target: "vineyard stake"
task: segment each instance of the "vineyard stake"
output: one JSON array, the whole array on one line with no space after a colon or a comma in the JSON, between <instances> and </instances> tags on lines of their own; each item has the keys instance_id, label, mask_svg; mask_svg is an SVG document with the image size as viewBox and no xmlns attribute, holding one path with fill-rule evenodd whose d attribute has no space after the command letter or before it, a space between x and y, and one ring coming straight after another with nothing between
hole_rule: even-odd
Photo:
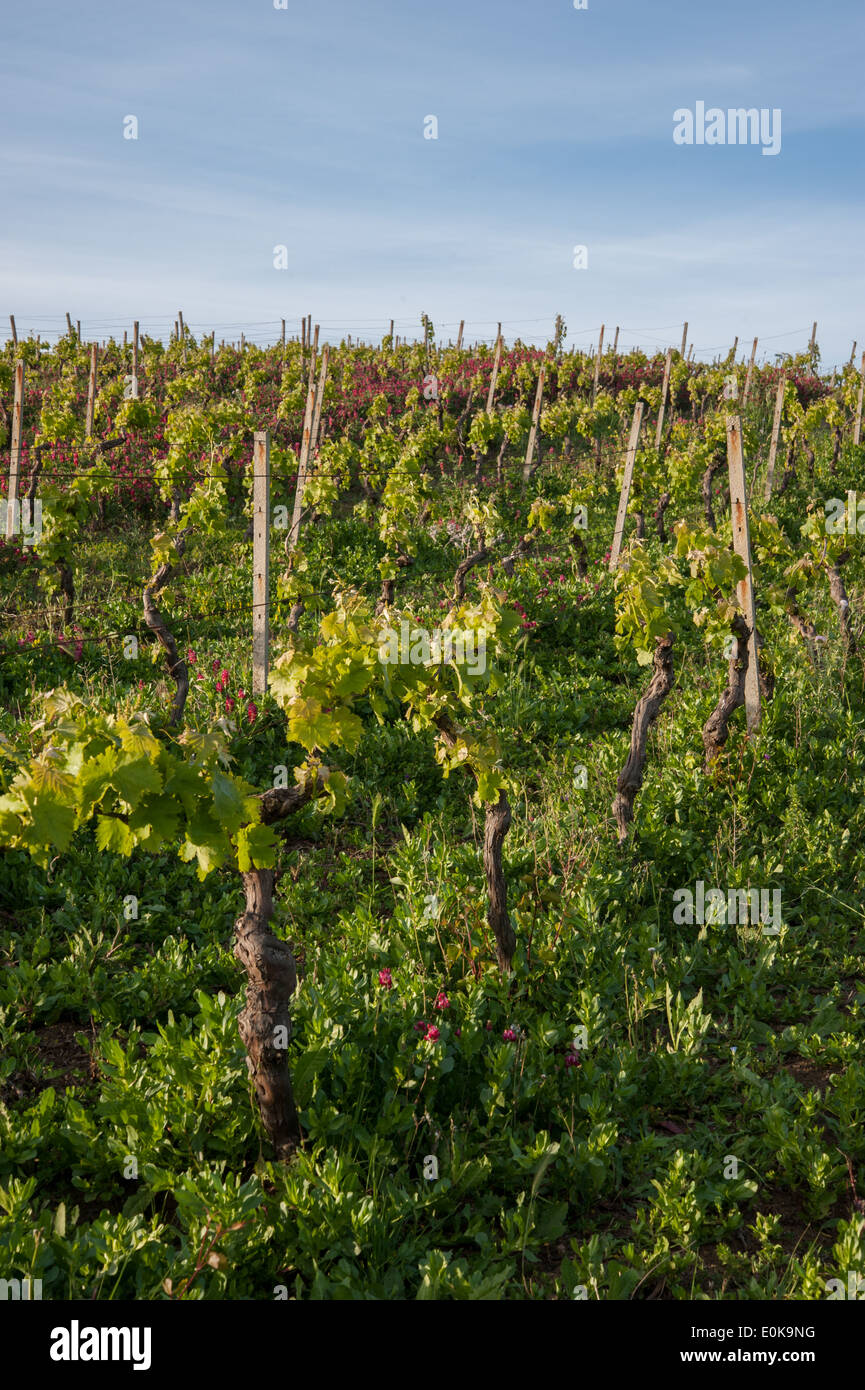
<instances>
[{"instance_id":1,"label":"vineyard stake","mask_svg":"<svg viewBox=\"0 0 865 1390\"><path fill-rule=\"evenodd\" d=\"M73 334L73 328L72 324L71 317L68 311L66 313L66 318L68 331L68 335L71 337Z\"/></svg>"},{"instance_id":2,"label":"vineyard stake","mask_svg":"<svg viewBox=\"0 0 865 1390\"><path fill-rule=\"evenodd\" d=\"M492 409L499 368L501 353L501 339L499 336L496 341L493 365L486 406L486 412L491 413Z\"/></svg>"},{"instance_id":3,"label":"vineyard stake","mask_svg":"<svg viewBox=\"0 0 865 1390\"><path fill-rule=\"evenodd\" d=\"M527 482L531 473L531 467L535 451L539 418L543 394L545 371L545 363L541 363L533 407L531 425L523 472L523 481Z\"/></svg>"},{"instance_id":4,"label":"vineyard stake","mask_svg":"<svg viewBox=\"0 0 865 1390\"><path fill-rule=\"evenodd\" d=\"M752 350L746 376L742 402L743 408L747 402L750 390L758 342L758 337L753 338Z\"/></svg>"},{"instance_id":5,"label":"vineyard stake","mask_svg":"<svg viewBox=\"0 0 865 1390\"><path fill-rule=\"evenodd\" d=\"M7 495L6 540L12 540L15 531L19 473L19 462L23 417L24 381L24 361L17 361L15 368L14 396L10 456L10 466Z\"/></svg>"},{"instance_id":6,"label":"vineyard stake","mask_svg":"<svg viewBox=\"0 0 865 1390\"><path fill-rule=\"evenodd\" d=\"M734 363L739 340L738 335L735 336L732 351L732 359Z\"/></svg>"},{"instance_id":7,"label":"vineyard stake","mask_svg":"<svg viewBox=\"0 0 865 1390\"><path fill-rule=\"evenodd\" d=\"M269 554L270 500L270 435L268 431L255 431L254 436L253 467L253 665L252 685L253 695L266 693L268 682L269 640Z\"/></svg>"},{"instance_id":8,"label":"vineyard stake","mask_svg":"<svg viewBox=\"0 0 865 1390\"><path fill-rule=\"evenodd\" d=\"M310 437L310 452L314 455L321 417L324 390L327 376L330 349L328 344L324 344L323 348Z\"/></svg>"},{"instance_id":9,"label":"vineyard stake","mask_svg":"<svg viewBox=\"0 0 865 1390\"><path fill-rule=\"evenodd\" d=\"M857 340L854 340L852 347L848 365L852 366L854 361L857 344ZM13 329L13 335L14 333L14 319L12 319ZM15 341L17 342L17 337Z\"/></svg>"},{"instance_id":10,"label":"vineyard stake","mask_svg":"<svg viewBox=\"0 0 865 1390\"><path fill-rule=\"evenodd\" d=\"M655 448L659 449L661 444L666 402L668 390L672 359L672 349L668 348L666 355L661 399L656 429Z\"/></svg>"},{"instance_id":11,"label":"vineyard stake","mask_svg":"<svg viewBox=\"0 0 865 1390\"><path fill-rule=\"evenodd\" d=\"M809 347L809 352L813 352L815 346L817 329L817 323L815 320L812 327L812 332Z\"/></svg>"},{"instance_id":12,"label":"vineyard stake","mask_svg":"<svg viewBox=\"0 0 865 1390\"><path fill-rule=\"evenodd\" d=\"M85 427L85 432L87 439L93 435L93 428L97 366L97 347L94 342L91 347Z\"/></svg>"},{"instance_id":13,"label":"vineyard stake","mask_svg":"<svg viewBox=\"0 0 865 1390\"><path fill-rule=\"evenodd\" d=\"M617 352L617 348L619 333L619 326L616 326L613 345L612 351L614 359Z\"/></svg>"},{"instance_id":14,"label":"vineyard stake","mask_svg":"<svg viewBox=\"0 0 865 1390\"><path fill-rule=\"evenodd\" d=\"M635 459L645 403L638 401L635 405L627 451L625 466L608 568L612 573L617 567L621 550L627 509Z\"/></svg>"},{"instance_id":15,"label":"vineyard stake","mask_svg":"<svg viewBox=\"0 0 865 1390\"><path fill-rule=\"evenodd\" d=\"M17 347L18 341L15 319L14 315L10 315L10 322L13 346ZM854 345L854 352L855 350L855 343ZM851 356L851 363L852 361L852 354Z\"/></svg>"},{"instance_id":16,"label":"vineyard stake","mask_svg":"<svg viewBox=\"0 0 865 1390\"><path fill-rule=\"evenodd\" d=\"M746 723L749 733L758 730L760 722L760 696L756 622L745 471L740 420L738 416L727 416L727 447L734 551L742 558L748 572L737 586L737 597L750 631L748 642L749 660L745 678Z\"/></svg>"},{"instance_id":17,"label":"vineyard stake","mask_svg":"<svg viewBox=\"0 0 865 1390\"><path fill-rule=\"evenodd\" d=\"M596 398L598 386L600 365L603 352L603 346L605 326L602 324L600 330L598 349L595 361L592 394L592 403L594 404Z\"/></svg>"},{"instance_id":18,"label":"vineyard stake","mask_svg":"<svg viewBox=\"0 0 865 1390\"><path fill-rule=\"evenodd\" d=\"M777 388L767 473L764 497L767 502L770 498L772 489L777 449L779 438L785 391L785 371L781 370Z\"/></svg>"},{"instance_id":19,"label":"vineyard stake","mask_svg":"<svg viewBox=\"0 0 865 1390\"><path fill-rule=\"evenodd\" d=\"M300 533L303 495L305 487L311 435L312 418L314 410L315 394L314 382L311 374L307 393L302 440L299 461L292 521L285 552L290 555L298 542Z\"/></svg>"},{"instance_id":20,"label":"vineyard stake","mask_svg":"<svg viewBox=\"0 0 865 1390\"><path fill-rule=\"evenodd\" d=\"M684 358L687 344L688 323L686 320L683 326L682 342L681 343L680 355Z\"/></svg>"},{"instance_id":21,"label":"vineyard stake","mask_svg":"<svg viewBox=\"0 0 865 1390\"><path fill-rule=\"evenodd\" d=\"M464 320L460 321L458 336L456 346L459 351L462 346L462 342L464 327Z\"/></svg>"},{"instance_id":22,"label":"vineyard stake","mask_svg":"<svg viewBox=\"0 0 865 1390\"><path fill-rule=\"evenodd\" d=\"M858 445L861 437L861 430L863 411L863 397L865 397L865 352L862 356L860 375L860 383L857 403L857 407L853 438L854 445Z\"/></svg>"}]
</instances>

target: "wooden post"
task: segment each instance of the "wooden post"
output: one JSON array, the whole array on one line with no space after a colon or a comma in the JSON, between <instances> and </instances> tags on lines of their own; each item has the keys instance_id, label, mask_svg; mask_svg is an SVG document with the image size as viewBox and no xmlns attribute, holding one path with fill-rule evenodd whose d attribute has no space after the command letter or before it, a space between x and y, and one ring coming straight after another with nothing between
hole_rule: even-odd
<instances>
[{"instance_id":1,"label":"wooden post","mask_svg":"<svg viewBox=\"0 0 865 1390\"><path fill-rule=\"evenodd\" d=\"M312 346L312 357L314 363L316 360L318 351L319 333L320 326L316 323L314 330L314 334Z\"/></svg>"},{"instance_id":2,"label":"wooden post","mask_svg":"<svg viewBox=\"0 0 865 1390\"><path fill-rule=\"evenodd\" d=\"M94 342L91 347L89 376L88 383L88 393L86 410L85 433L87 438L91 437L93 433L97 363L97 347Z\"/></svg>"},{"instance_id":3,"label":"wooden post","mask_svg":"<svg viewBox=\"0 0 865 1390\"><path fill-rule=\"evenodd\" d=\"M498 322L497 327L497 340L501 340L501 322Z\"/></svg>"},{"instance_id":4,"label":"wooden post","mask_svg":"<svg viewBox=\"0 0 865 1390\"><path fill-rule=\"evenodd\" d=\"M13 346L17 347L18 342L16 324L14 315L10 315L10 322ZM854 345L854 352L855 350L855 343ZM851 363L852 361L852 354L851 356Z\"/></svg>"},{"instance_id":5,"label":"wooden post","mask_svg":"<svg viewBox=\"0 0 865 1390\"><path fill-rule=\"evenodd\" d=\"M629 496L644 407L644 402L638 401L635 406L627 450L625 467L608 567L612 573L617 567L621 550Z\"/></svg>"},{"instance_id":6,"label":"wooden post","mask_svg":"<svg viewBox=\"0 0 865 1390\"><path fill-rule=\"evenodd\" d=\"M286 548L288 555L296 547L299 538L301 525L302 502L308 468L308 462L315 397L314 385L311 376L308 388L306 402L304 421L292 522Z\"/></svg>"},{"instance_id":7,"label":"wooden post","mask_svg":"<svg viewBox=\"0 0 865 1390\"><path fill-rule=\"evenodd\" d=\"M612 351L614 359L617 353L617 348L619 333L619 326L616 326Z\"/></svg>"},{"instance_id":8,"label":"wooden post","mask_svg":"<svg viewBox=\"0 0 865 1390\"><path fill-rule=\"evenodd\" d=\"M758 338L756 336L753 341L751 354L746 376L742 402L743 408L747 402L749 395L758 342Z\"/></svg>"},{"instance_id":9,"label":"wooden post","mask_svg":"<svg viewBox=\"0 0 865 1390\"><path fill-rule=\"evenodd\" d=\"M748 516L748 506L740 418L731 414L727 419L727 447L734 551L744 562L748 573L737 585L737 598L750 631L748 644L749 658L745 681L745 699L747 728L751 733L760 727L760 696L756 622Z\"/></svg>"},{"instance_id":10,"label":"wooden post","mask_svg":"<svg viewBox=\"0 0 865 1390\"><path fill-rule=\"evenodd\" d=\"M307 318L307 332L306 337L307 349L311 348L312 334L312 314L310 313Z\"/></svg>"},{"instance_id":11,"label":"wooden post","mask_svg":"<svg viewBox=\"0 0 865 1390\"><path fill-rule=\"evenodd\" d=\"M688 322L686 321L683 326L683 330L680 353L684 358L687 344Z\"/></svg>"},{"instance_id":12,"label":"wooden post","mask_svg":"<svg viewBox=\"0 0 865 1390\"><path fill-rule=\"evenodd\" d=\"M668 390L672 359L672 349L668 349L666 355L661 399L656 429L655 444L656 449L660 449L665 413L665 406Z\"/></svg>"},{"instance_id":13,"label":"wooden post","mask_svg":"<svg viewBox=\"0 0 865 1390\"><path fill-rule=\"evenodd\" d=\"M67 310L66 315L68 334L71 337L73 333L73 329L72 325L71 316Z\"/></svg>"},{"instance_id":14,"label":"wooden post","mask_svg":"<svg viewBox=\"0 0 865 1390\"><path fill-rule=\"evenodd\" d=\"M462 346L462 341L464 329L464 320L460 321L458 336L456 346L459 351Z\"/></svg>"},{"instance_id":15,"label":"wooden post","mask_svg":"<svg viewBox=\"0 0 865 1390\"><path fill-rule=\"evenodd\" d=\"M321 417L324 390L328 371L329 353L329 344L324 344L322 352L321 362L316 394L310 438L310 453L314 455L319 432L319 425Z\"/></svg>"},{"instance_id":16,"label":"wooden post","mask_svg":"<svg viewBox=\"0 0 865 1390\"><path fill-rule=\"evenodd\" d=\"M240 349L241 355L245 350L245 334L241 333Z\"/></svg>"},{"instance_id":17,"label":"wooden post","mask_svg":"<svg viewBox=\"0 0 865 1390\"><path fill-rule=\"evenodd\" d=\"M286 341L286 322L284 318L281 321L281 344L283 352L285 351Z\"/></svg>"},{"instance_id":18,"label":"wooden post","mask_svg":"<svg viewBox=\"0 0 865 1390\"><path fill-rule=\"evenodd\" d=\"M862 356L860 375L860 383L857 404L856 418L854 427L853 440L854 446L860 443L863 412L863 398L865 398L865 352Z\"/></svg>"},{"instance_id":19,"label":"wooden post","mask_svg":"<svg viewBox=\"0 0 865 1390\"><path fill-rule=\"evenodd\" d=\"M532 414L531 424L523 472L523 482L529 481L536 445L539 418L543 394L545 371L545 363L542 362L539 373Z\"/></svg>"},{"instance_id":20,"label":"wooden post","mask_svg":"<svg viewBox=\"0 0 865 1390\"><path fill-rule=\"evenodd\" d=\"M602 324L600 330L598 349L595 361L592 394L592 402L594 403L596 398L598 386L600 365L603 352L603 346L605 326L606 325Z\"/></svg>"},{"instance_id":21,"label":"wooden post","mask_svg":"<svg viewBox=\"0 0 865 1390\"><path fill-rule=\"evenodd\" d=\"M255 431L254 436L253 467L253 602L252 619L253 641L253 664L252 687L253 694L262 694L267 691L269 652L269 561L270 517L270 436L269 431Z\"/></svg>"},{"instance_id":22,"label":"wooden post","mask_svg":"<svg viewBox=\"0 0 865 1390\"><path fill-rule=\"evenodd\" d=\"M817 323L815 320L812 327L812 332L808 351L813 352L815 346L817 329Z\"/></svg>"},{"instance_id":23,"label":"wooden post","mask_svg":"<svg viewBox=\"0 0 865 1390\"><path fill-rule=\"evenodd\" d=\"M486 410L489 414L492 410L501 354L501 339L499 336L496 341L492 371L486 405Z\"/></svg>"},{"instance_id":24,"label":"wooden post","mask_svg":"<svg viewBox=\"0 0 865 1390\"><path fill-rule=\"evenodd\" d=\"M767 474L765 486L765 500L769 500L771 495L784 400L786 372L782 370L779 379L777 388Z\"/></svg>"},{"instance_id":25,"label":"wooden post","mask_svg":"<svg viewBox=\"0 0 865 1390\"><path fill-rule=\"evenodd\" d=\"M180 338L185 339L185 328L182 311L178 310L178 321Z\"/></svg>"},{"instance_id":26,"label":"wooden post","mask_svg":"<svg viewBox=\"0 0 865 1390\"><path fill-rule=\"evenodd\" d=\"M81 324L80 320L76 320L76 336L79 344L81 340Z\"/></svg>"},{"instance_id":27,"label":"wooden post","mask_svg":"<svg viewBox=\"0 0 865 1390\"><path fill-rule=\"evenodd\" d=\"M138 367L139 347L139 321L134 321L133 326L132 359L132 374L135 381L135 387L137 392Z\"/></svg>"},{"instance_id":28,"label":"wooden post","mask_svg":"<svg viewBox=\"0 0 865 1390\"><path fill-rule=\"evenodd\" d=\"M738 345L738 335L735 336L732 351L732 359L734 363L735 361L736 353Z\"/></svg>"},{"instance_id":29,"label":"wooden post","mask_svg":"<svg viewBox=\"0 0 865 1390\"><path fill-rule=\"evenodd\" d=\"M848 365L852 366L854 361L857 344L857 340L854 340L852 347ZM14 333L14 319L12 320L13 326L13 335ZM17 342L17 337L15 341Z\"/></svg>"},{"instance_id":30,"label":"wooden post","mask_svg":"<svg viewBox=\"0 0 865 1390\"><path fill-rule=\"evenodd\" d=\"M24 361L18 361L15 367L13 411L10 452L10 468L7 492L6 539L11 540L15 533L20 459L20 452L23 418L24 384Z\"/></svg>"}]
</instances>

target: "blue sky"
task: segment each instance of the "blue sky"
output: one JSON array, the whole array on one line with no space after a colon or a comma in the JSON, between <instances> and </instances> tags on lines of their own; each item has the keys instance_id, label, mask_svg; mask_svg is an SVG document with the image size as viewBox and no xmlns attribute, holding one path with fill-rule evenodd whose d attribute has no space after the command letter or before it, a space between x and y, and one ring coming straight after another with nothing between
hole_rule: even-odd
<instances>
[{"instance_id":1,"label":"blue sky","mask_svg":"<svg viewBox=\"0 0 865 1390\"><path fill-rule=\"evenodd\" d=\"M87 337L102 338L139 318L143 331L166 335L179 307L194 330L273 341L284 315L291 331L308 311L331 342L346 332L378 339L393 316L400 332L416 333L424 310L447 339L465 317L469 336L490 339L500 318L507 340L547 341L557 312L565 314L571 344L589 345L601 324L621 325L620 344L651 348L679 342L685 318L697 351L709 356L760 335L760 355L805 347L814 318L826 366L847 359L854 338L865 348L863 198L865 8L859 0L790 5L789 1L591 0L582 12L570 0L292 1L281 11L269 0L122 0L74 5L47 0L6 9L0 66L1 316L14 311L19 331L57 335L68 309ZM674 111L697 103L721 107L781 108L783 148L772 158L754 146L675 146L672 137ZM588 246L588 269L573 269L574 245ZM126 115L138 116L139 139L122 138ZM276 245L288 247L288 270L272 267ZM438 139L423 139L427 115L438 118Z\"/></svg>"}]
</instances>

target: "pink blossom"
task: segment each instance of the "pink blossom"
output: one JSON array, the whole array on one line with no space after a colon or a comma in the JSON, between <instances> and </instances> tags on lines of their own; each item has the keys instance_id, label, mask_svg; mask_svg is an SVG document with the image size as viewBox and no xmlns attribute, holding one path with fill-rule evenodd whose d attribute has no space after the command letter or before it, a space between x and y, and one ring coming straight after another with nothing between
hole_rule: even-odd
<instances>
[{"instance_id":1,"label":"pink blossom","mask_svg":"<svg viewBox=\"0 0 865 1390\"><path fill-rule=\"evenodd\" d=\"M386 989L390 989L392 986L392 979L391 970L388 968L384 968L379 973L378 979L380 986Z\"/></svg>"},{"instance_id":2,"label":"pink blossom","mask_svg":"<svg viewBox=\"0 0 865 1390\"><path fill-rule=\"evenodd\" d=\"M439 1040L440 1032L436 1026L430 1024L425 1035L425 1040L433 1042Z\"/></svg>"},{"instance_id":3,"label":"pink blossom","mask_svg":"<svg viewBox=\"0 0 865 1390\"><path fill-rule=\"evenodd\" d=\"M517 1033L512 1029L508 1028L503 1030L502 1037L505 1042L517 1042Z\"/></svg>"},{"instance_id":4,"label":"pink blossom","mask_svg":"<svg viewBox=\"0 0 865 1390\"><path fill-rule=\"evenodd\" d=\"M225 701L225 706L226 712L230 714L233 710L236 702L233 698L229 697Z\"/></svg>"},{"instance_id":5,"label":"pink blossom","mask_svg":"<svg viewBox=\"0 0 865 1390\"><path fill-rule=\"evenodd\" d=\"M251 724L256 720L258 713L257 707L253 702L249 702L247 706L247 714L248 720Z\"/></svg>"},{"instance_id":6,"label":"pink blossom","mask_svg":"<svg viewBox=\"0 0 865 1390\"><path fill-rule=\"evenodd\" d=\"M450 1002L444 991L439 991L436 997L434 1004L434 1009L441 1011L448 1009L450 1006Z\"/></svg>"}]
</instances>

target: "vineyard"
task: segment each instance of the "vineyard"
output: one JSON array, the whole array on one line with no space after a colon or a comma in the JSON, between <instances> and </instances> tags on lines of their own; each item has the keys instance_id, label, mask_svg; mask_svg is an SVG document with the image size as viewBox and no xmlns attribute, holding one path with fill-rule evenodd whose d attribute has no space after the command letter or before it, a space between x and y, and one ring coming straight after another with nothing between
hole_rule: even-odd
<instances>
[{"instance_id":1,"label":"vineyard","mask_svg":"<svg viewBox=\"0 0 865 1390\"><path fill-rule=\"evenodd\" d=\"M311 324L268 347L196 337L182 319L168 343L137 333L91 345L74 326L53 345L14 332L0 354L0 440L4 454L0 590L0 1270L58 1300L821 1300L865 1273L865 780L865 634L863 360L823 373L817 340L769 364L750 351L700 363L685 349L620 353L601 328L592 351L571 349L560 317L546 346L445 343L423 314L416 341L321 344Z\"/></svg>"}]
</instances>

